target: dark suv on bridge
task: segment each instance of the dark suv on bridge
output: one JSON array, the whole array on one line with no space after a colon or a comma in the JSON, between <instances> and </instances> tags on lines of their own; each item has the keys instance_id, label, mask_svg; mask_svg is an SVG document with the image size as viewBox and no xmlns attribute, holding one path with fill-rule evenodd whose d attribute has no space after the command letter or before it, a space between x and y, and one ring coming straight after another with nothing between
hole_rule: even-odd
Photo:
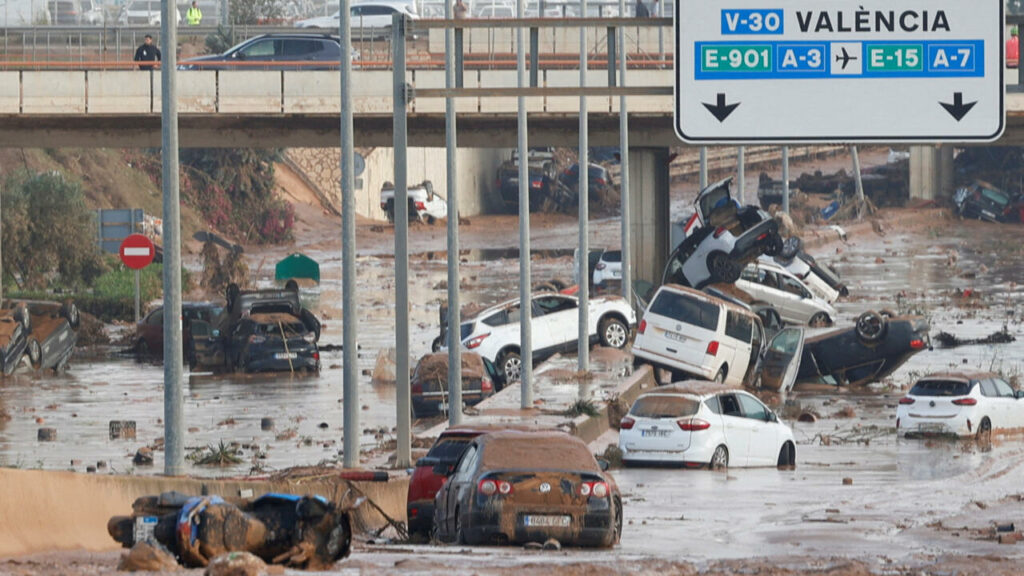
<instances>
[{"instance_id":1,"label":"dark suv on bridge","mask_svg":"<svg viewBox=\"0 0 1024 576\"><path fill-rule=\"evenodd\" d=\"M182 61L179 66L179 70L222 70L231 69L250 70L254 69L265 70L319 70L338 69L341 54L340 41L337 37L325 34L295 33L281 33L279 34L265 34L251 38L229 49L223 54L198 57Z\"/></svg>"}]
</instances>

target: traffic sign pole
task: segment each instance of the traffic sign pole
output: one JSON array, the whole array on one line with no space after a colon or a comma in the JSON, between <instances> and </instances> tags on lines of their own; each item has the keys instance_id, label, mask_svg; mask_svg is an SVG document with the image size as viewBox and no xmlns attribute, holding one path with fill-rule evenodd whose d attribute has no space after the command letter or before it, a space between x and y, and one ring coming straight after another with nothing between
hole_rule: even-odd
<instances>
[{"instance_id":1,"label":"traffic sign pole","mask_svg":"<svg viewBox=\"0 0 1024 576\"><path fill-rule=\"evenodd\" d=\"M135 288L134 297L134 318L137 325L140 321L140 270L134 270L134 290Z\"/></svg>"}]
</instances>

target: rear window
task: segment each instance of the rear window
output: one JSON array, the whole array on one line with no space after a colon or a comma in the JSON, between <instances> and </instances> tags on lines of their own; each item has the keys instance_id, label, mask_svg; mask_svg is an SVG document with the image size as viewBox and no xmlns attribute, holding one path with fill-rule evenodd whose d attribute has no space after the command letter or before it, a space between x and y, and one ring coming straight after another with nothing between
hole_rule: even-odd
<instances>
[{"instance_id":1,"label":"rear window","mask_svg":"<svg viewBox=\"0 0 1024 576\"><path fill-rule=\"evenodd\" d=\"M616 263L621 262L621 251L617 250L611 251L605 251L602 257L603 261L611 263Z\"/></svg>"},{"instance_id":2,"label":"rear window","mask_svg":"<svg viewBox=\"0 0 1024 576\"><path fill-rule=\"evenodd\" d=\"M572 438L525 436L521 438L508 436L501 438L494 438L486 443L483 455L484 468L489 469L561 470L589 471L600 472L594 457L583 443Z\"/></svg>"},{"instance_id":3,"label":"rear window","mask_svg":"<svg viewBox=\"0 0 1024 576\"><path fill-rule=\"evenodd\" d=\"M727 311L726 320L725 334L742 342L749 343L751 340L751 335L752 323L750 318L742 314L731 310Z\"/></svg>"},{"instance_id":4,"label":"rear window","mask_svg":"<svg viewBox=\"0 0 1024 576\"><path fill-rule=\"evenodd\" d=\"M719 318L719 309L716 304L698 299L685 294L664 290L657 295L649 309L650 313L663 316L712 331L717 330Z\"/></svg>"},{"instance_id":5,"label":"rear window","mask_svg":"<svg viewBox=\"0 0 1024 576\"><path fill-rule=\"evenodd\" d=\"M652 395L639 398L634 404L630 412L633 416L645 418L676 418L696 415L699 407L699 401L687 397L670 395Z\"/></svg>"},{"instance_id":6,"label":"rear window","mask_svg":"<svg viewBox=\"0 0 1024 576\"><path fill-rule=\"evenodd\" d=\"M441 437L428 452L427 457L433 457L445 462L451 462L458 461L472 441L473 437L463 437L453 436L453 437Z\"/></svg>"},{"instance_id":7,"label":"rear window","mask_svg":"<svg viewBox=\"0 0 1024 576\"><path fill-rule=\"evenodd\" d=\"M913 386L909 394L916 396L964 396L970 393L972 384L960 381L930 380L920 381Z\"/></svg>"}]
</instances>

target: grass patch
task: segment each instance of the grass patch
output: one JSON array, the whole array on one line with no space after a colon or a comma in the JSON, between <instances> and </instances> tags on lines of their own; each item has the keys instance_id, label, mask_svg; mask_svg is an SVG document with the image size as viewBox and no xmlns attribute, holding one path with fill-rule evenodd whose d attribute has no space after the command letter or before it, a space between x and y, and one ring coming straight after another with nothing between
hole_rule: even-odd
<instances>
[{"instance_id":1,"label":"grass patch","mask_svg":"<svg viewBox=\"0 0 1024 576\"><path fill-rule=\"evenodd\" d=\"M569 417L574 418L583 415L593 417L599 415L599 409L593 401L586 399L577 399L570 407L563 412L563 415Z\"/></svg>"}]
</instances>

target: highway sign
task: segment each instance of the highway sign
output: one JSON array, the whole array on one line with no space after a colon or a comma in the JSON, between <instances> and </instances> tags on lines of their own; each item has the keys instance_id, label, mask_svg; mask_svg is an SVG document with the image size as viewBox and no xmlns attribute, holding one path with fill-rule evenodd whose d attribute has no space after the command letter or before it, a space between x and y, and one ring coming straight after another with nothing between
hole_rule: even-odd
<instances>
[{"instance_id":1,"label":"highway sign","mask_svg":"<svg viewBox=\"0 0 1024 576\"><path fill-rule=\"evenodd\" d=\"M120 257L123 263L129 268L136 270L142 269L149 265L153 260L155 256L155 249L153 244L148 237L141 234L131 234L122 241L119 251Z\"/></svg>"},{"instance_id":2,"label":"highway sign","mask_svg":"<svg viewBox=\"0 0 1024 576\"><path fill-rule=\"evenodd\" d=\"M1004 131L1003 0L895 0L883 3L846 0L676 0L675 128L678 135L686 142L712 144L819 142L823 141L926 142L993 141Z\"/></svg>"}]
</instances>

